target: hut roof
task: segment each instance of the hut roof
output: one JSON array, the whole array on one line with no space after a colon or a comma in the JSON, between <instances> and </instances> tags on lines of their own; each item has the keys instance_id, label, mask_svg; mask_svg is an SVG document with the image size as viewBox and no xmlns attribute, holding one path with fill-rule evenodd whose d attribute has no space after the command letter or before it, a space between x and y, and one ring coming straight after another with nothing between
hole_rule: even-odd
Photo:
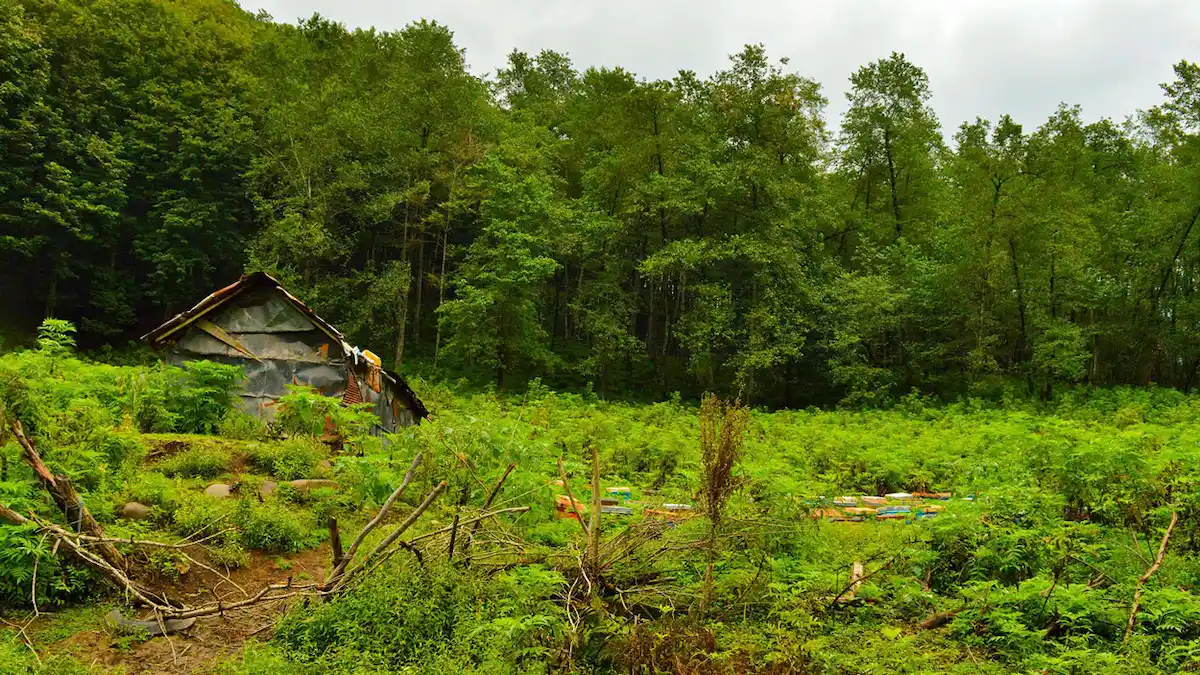
<instances>
[{"instance_id":1,"label":"hut roof","mask_svg":"<svg viewBox=\"0 0 1200 675\"><path fill-rule=\"evenodd\" d=\"M263 288L273 288L277 290L323 332L346 347L347 352L352 351L342 333L329 323L316 314L313 310L285 289L279 281L264 272L255 272L240 276L238 281L215 291L203 299L191 308L180 313L140 338L153 346L158 346L172 335L221 306L248 291Z\"/></svg>"}]
</instances>

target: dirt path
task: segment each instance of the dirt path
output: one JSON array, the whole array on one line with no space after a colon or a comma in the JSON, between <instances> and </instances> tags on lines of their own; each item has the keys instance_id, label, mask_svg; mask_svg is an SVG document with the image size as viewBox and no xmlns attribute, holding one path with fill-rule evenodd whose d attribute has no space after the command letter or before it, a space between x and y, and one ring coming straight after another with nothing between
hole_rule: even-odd
<instances>
[{"instance_id":1,"label":"dirt path","mask_svg":"<svg viewBox=\"0 0 1200 675\"><path fill-rule=\"evenodd\" d=\"M104 626L81 631L43 648L50 652L71 654L85 664L123 667L129 675L156 673L184 674L209 672L216 663L233 657L241 651L248 640L266 641L270 638L278 621L296 598L201 618L190 628L166 638L155 638L142 641L131 640ZM279 556L254 553L249 565L230 574L232 580L251 593L267 584L285 583L290 576L294 581L311 580L322 581L330 558L327 543L316 549L288 556ZM223 583L222 596L232 602L242 597L235 591L231 597L229 584L210 572L199 570L185 575L171 590L191 603L200 604L212 601L212 589ZM35 641L38 629L36 623L32 630Z\"/></svg>"}]
</instances>

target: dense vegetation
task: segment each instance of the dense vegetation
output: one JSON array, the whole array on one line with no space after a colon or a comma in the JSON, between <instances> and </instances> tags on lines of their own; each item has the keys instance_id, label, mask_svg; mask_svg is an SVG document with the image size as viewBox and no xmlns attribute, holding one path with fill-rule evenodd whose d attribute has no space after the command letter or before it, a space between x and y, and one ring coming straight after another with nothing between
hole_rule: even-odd
<instances>
[{"instance_id":1,"label":"dense vegetation","mask_svg":"<svg viewBox=\"0 0 1200 675\"><path fill-rule=\"evenodd\" d=\"M497 73L473 75L449 28L422 20L395 32L352 30L319 17L288 26L224 0L0 0L0 288L14 289L0 306L0 480L0 505L66 524L17 443L14 419L110 534L161 546L121 545L143 582L215 595L222 573L278 581L330 563L329 517L353 533L375 513L421 457L398 511L419 515L421 495L445 489L399 548L341 593L296 600L280 623L245 629L208 669L231 673L934 673L1169 673L1200 668L1199 464L1200 295L1200 64L1181 61L1159 107L1093 123L1068 104L1032 131L1006 117L943 126L931 109L932 86L919 66L894 53L851 73L848 113L834 127L818 83L751 44L719 72L649 82L619 67L578 70L563 53L513 54ZM234 411L241 371L212 362L169 368L121 347L244 270L267 270L350 336L408 372L434 419L389 437L369 436L369 414L295 386L271 425ZM62 554L40 525L0 523L0 673L104 671L78 638L129 599ZM831 498L952 492L935 516L834 523ZM628 485L632 512L568 518L554 505ZM446 524L477 516L499 480L497 507L529 506L462 533ZM104 632L95 651L146 655L152 646ZM195 561L167 543L210 531ZM690 504L695 517L664 521L665 504ZM197 654L223 641L190 642Z\"/></svg>"},{"instance_id":2,"label":"dense vegetation","mask_svg":"<svg viewBox=\"0 0 1200 675\"><path fill-rule=\"evenodd\" d=\"M511 54L507 66L485 78L470 73L448 27L420 21L395 32L351 30L317 16L294 26L250 15L228 0L0 0L0 285L24 290L1 310L11 345L47 315L76 321L83 345L121 344L249 268L271 271L336 324L398 365L415 359L440 372L516 387L535 375L558 387L658 396L741 390L751 402L779 406L879 400L915 389L944 396L997 394L1005 381L1049 398L1056 384L1159 384L1190 390L1200 365L1195 284L1200 207L1200 66L1181 61L1160 105L1121 121L1084 122L1084 111L1066 104L1035 130L1010 120L937 120L930 106L932 87L921 67L894 53L853 72L845 118L827 120L820 85L804 77L805 65L773 61L762 46L747 46L721 72L648 82L619 67L576 69L563 53Z\"/></svg>"},{"instance_id":3,"label":"dense vegetation","mask_svg":"<svg viewBox=\"0 0 1200 675\"><path fill-rule=\"evenodd\" d=\"M505 515L450 561L445 538L424 541L422 557L394 557L348 594L332 602L296 604L269 639L225 660L219 669L228 673L420 672L849 673L1170 673L1200 666L1198 481L1200 399L1167 389L1069 390L1054 403L968 399L947 407L912 395L888 410L763 412L706 404L698 409L673 400L647 406L607 402L592 394L556 394L535 381L518 396L457 391L427 382L414 383L437 419L383 440L364 435L359 412L322 407L322 398L300 390L285 398L281 430L228 410L239 373L227 366L114 366L82 361L71 354L69 325L47 324L37 349L0 356L0 411L21 417L54 471L70 476L114 536L173 540L218 521L224 529L210 544L209 562L230 567L271 564L288 570L288 557L322 544L330 514L348 525L364 521L394 488L417 452L425 458L405 510L443 479L450 485L416 536L473 514L508 466L515 465L495 506L531 505L529 513ZM98 596L95 578L57 558L33 530L3 525L0 536L0 619L24 626L33 582L44 617L26 633L44 661L40 667L18 632L0 627L0 672L85 672L94 655L60 641L79 630L94 630L118 595ZM591 448L597 449L601 486L630 486L635 514L602 516L599 565L593 566L580 525L555 510L560 458L576 498L590 500ZM936 518L832 523L819 515L823 496L884 494L898 491L954 492ZM0 446L0 502L58 517L10 442ZM263 482L318 475L334 478L339 487L306 493L284 488L258 499ZM171 584L191 584L169 549L137 561ZM677 502L693 503L700 515L668 528L642 509ZM330 410L348 442L338 452L316 440L324 410ZM1160 567L1146 578L1133 631L1125 635L1133 597L1175 519ZM145 521L113 518L127 499L152 506ZM62 608L84 600L102 603L87 625ZM201 490L218 479L239 487L233 499L213 499ZM851 568L862 563L865 579L847 599ZM138 645L111 638L136 663ZM217 435L179 434L209 428Z\"/></svg>"}]
</instances>

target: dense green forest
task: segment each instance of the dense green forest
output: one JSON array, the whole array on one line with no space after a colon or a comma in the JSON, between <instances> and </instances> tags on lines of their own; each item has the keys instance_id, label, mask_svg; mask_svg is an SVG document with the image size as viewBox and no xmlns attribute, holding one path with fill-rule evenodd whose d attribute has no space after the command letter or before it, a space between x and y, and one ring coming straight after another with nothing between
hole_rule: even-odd
<instances>
[{"instance_id":1,"label":"dense green forest","mask_svg":"<svg viewBox=\"0 0 1200 675\"><path fill-rule=\"evenodd\" d=\"M248 269L269 271L360 343L384 354L391 366L414 362L435 373L520 388L533 376L555 386L658 397L718 389L767 406L875 402L910 392L996 396L1006 388L1050 398L1059 384L1159 384L1191 390L1199 371L1200 65L1181 61L1158 106L1121 120L1085 121L1085 111L1067 104L1034 130L1010 120L937 120L927 74L900 54L886 55L850 74L849 110L841 120L827 119L821 85L804 76L805 64L773 59L762 46L749 45L721 71L650 82L619 67L578 69L560 52L512 53L505 67L484 77L471 73L449 27L421 20L395 32L352 30L317 16L293 26L250 14L228 0L0 0L0 286L10 290L0 320L11 347L48 315L75 321L83 347L120 346Z\"/></svg>"}]
</instances>

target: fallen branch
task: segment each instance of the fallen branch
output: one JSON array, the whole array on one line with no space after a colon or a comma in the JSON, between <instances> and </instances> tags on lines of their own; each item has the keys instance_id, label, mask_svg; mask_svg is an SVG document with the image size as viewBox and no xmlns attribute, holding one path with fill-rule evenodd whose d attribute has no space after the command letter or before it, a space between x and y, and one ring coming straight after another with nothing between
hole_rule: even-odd
<instances>
[{"instance_id":1,"label":"fallen branch","mask_svg":"<svg viewBox=\"0 0 1200 675\"><path fill-rule=\"evenodd\" d=\"M16 525L35 525L39 531L55 538L55 548L64 548L68 556L85 566L99 573L149 607L170 611L177 605L181 604L160 596L134 582L119 569L100 556L93 553L74 538L76 535L54 524L33 516L27 518L4 505L0 505L0 518Z\"/></svg>"},{"instance_id":2,"label":"fallen branch","mask_svg":"<svg viewBox=\"0 0 1200 675\"><path fill-rule=\"evenodd\" d=\"M103 539L104 531L84 505L82 499L69 480L64 476L55 476L45 464L30 440L26 436L19 420L13 419L11 425L14 436L23 450L22 458L33 470L44 488L51 496L74 531ZM112 544L101 542L97 548L106 562L114 567L124 567L124 558Z\"/></svg>"},{"instance_id":3,"label":"fallen branch","mask_svg":"<svg viewBox=\"0 0 1200 675\"><path fill-rule=\"evenodd\" d=\"M577 503L571 491L561 456L558 460L558 464L564 489L566 492L576 519L586 537L590 537L590 535L587 524L585 524L577 508Z\"/></svg>"},{"instance_id":4,"label":"fallen branch","mask_svg":"<svg viewBox=\"0 0 1200 675\"><path fill-rule=\"evenodd\" d=\"M412 481L415 471L421 463L421 456L419 452L414 458L400 486L390 495L374 518L361 530L349 548L337 563L331 573L327 585L332 586L342 575L354 557L366 536L380 524L386 516L393 504L403 493Z\"/></svg>"},{"instance_id":5,"label":"fallen branch","mask_svg":"<svg viewBox=\"0 0 1200 675\"><path fill-rule=\"evenodd\" d=\"M918 625L922 629L936 629L950 622L961 610L954 610L940 613L936 613Z\"/></svg>"},{"instance_id":6,"label":"fallen branch","mask_svg":"<svg viewBox=\"0 0 1200 675\"><path fill-rule=\"evenodd\" d=\"M256 595L245 600L229 604L217 603L199 608L180 611L163 612L165 617L173 619L186 619L217 614L237 609L262 602L263 603L284 599L310 593L315 594L317 590L316 584L310 584L303 586L293 586L289 584L283 585L269 585L260 590ZM270 591L287 590L291 591L280 595L268 596Z\"/></svg>"},{"instance_id":7,"label":"fallen branch","mask_svg":"<svg viewBox=\"0 0 1200 675\"><path fill-rule=\"evenodd\" d=\"M484 511L491 507L494 501L499 494L503 485L508 477L515 468L516 464L509 464L504 473L492 489L483 506ZM482 521L477 520L472 528L468 538L462 547L462 553L464 566L469 566L470 562L469 551L474 538L478 531Z\"/></svg>"},{"instance_id":8,"label":"fallen branch","mask_svg":"<svg viewBox=\"0 0 1200 675\"><path fill-rule=\"evenodd\" d=\"M233 531L233 527L207 536L199 540L173 544L149 540L127 539L104 536L96 536L79 534L65 531L65 535L82 542L93 543L100 543L149 547L154 548L183 549L198 546L223 534Z\"/></svg>"},{"instance_id":9,"label":"fallen branch","mask_svg":"<svg viewBox=\"0 0 1200 675\"><path fill-rule=\"evenodd\" d=\"M18 631L24 643L33 655L38 665L41 666L42 662L39 655L26 631L28 624L24 625L15 624L0 617L0 622Z\"/></svg>"},{"instance_id":10,"label":"fallen branch","mask_svg":"<svg viewBox=\"0 0 1200 675\"><path fill-rule=\"evenodd\" d=\"M338 593L344 588L349 579L363 571L371 561L383 553L408 529L415 523L447 486L447 482L443 481L412 511L409 516L375 547L373 551L364 558L363 562L331 579L325 584L325 589L333 593ZM345 566L349 566L349 554L344 560Z\"/></svg>"},{"instance_id":11,"label":"fallen branch","mask_svg":"<svg viewBox=\"0 0 1200 675\"><path fill-rule=\"evenodd\" d=\"M482 514L478 517L460 522L460 526L473 524L504 513L518 513L530 511L530 507L526 506L520 507L510 507ZM447 533L451 530L451 525L440 529L414 537L407 542L411 544L438 536Z\"/></svg>"},{"instance_id":12,"label":"fallen branch","mask_svg":"<svg viewBox=\"0 0 1200 675\"><path fill-rule=\"evenodd\" d=\"M442 481L428 494L421 504L416 507L403 522L392 531L388 536L383 539L367 557L369 559L383 552L414 524L419 517L427 510L447 486L447 481Z\"/></svg>"},{"instance_id":13,"label":"fallen branch","mask_svg":"<svg viewBox=\"0 0 1200 675\"><path fill-rule=\"evenodd\" d=\"M1166 552L1170 537L1178 521L1178 511L1173 511L1169 525L1161 541L1156 558L1153 563L1139 580L1136 587L1134 599L1123 640L1123 644L1128 641L1134 629L1137 615L1140 609L1140 603L1144 590L1145 583L1159 570Z\"/></svg>"}]
</instances>

